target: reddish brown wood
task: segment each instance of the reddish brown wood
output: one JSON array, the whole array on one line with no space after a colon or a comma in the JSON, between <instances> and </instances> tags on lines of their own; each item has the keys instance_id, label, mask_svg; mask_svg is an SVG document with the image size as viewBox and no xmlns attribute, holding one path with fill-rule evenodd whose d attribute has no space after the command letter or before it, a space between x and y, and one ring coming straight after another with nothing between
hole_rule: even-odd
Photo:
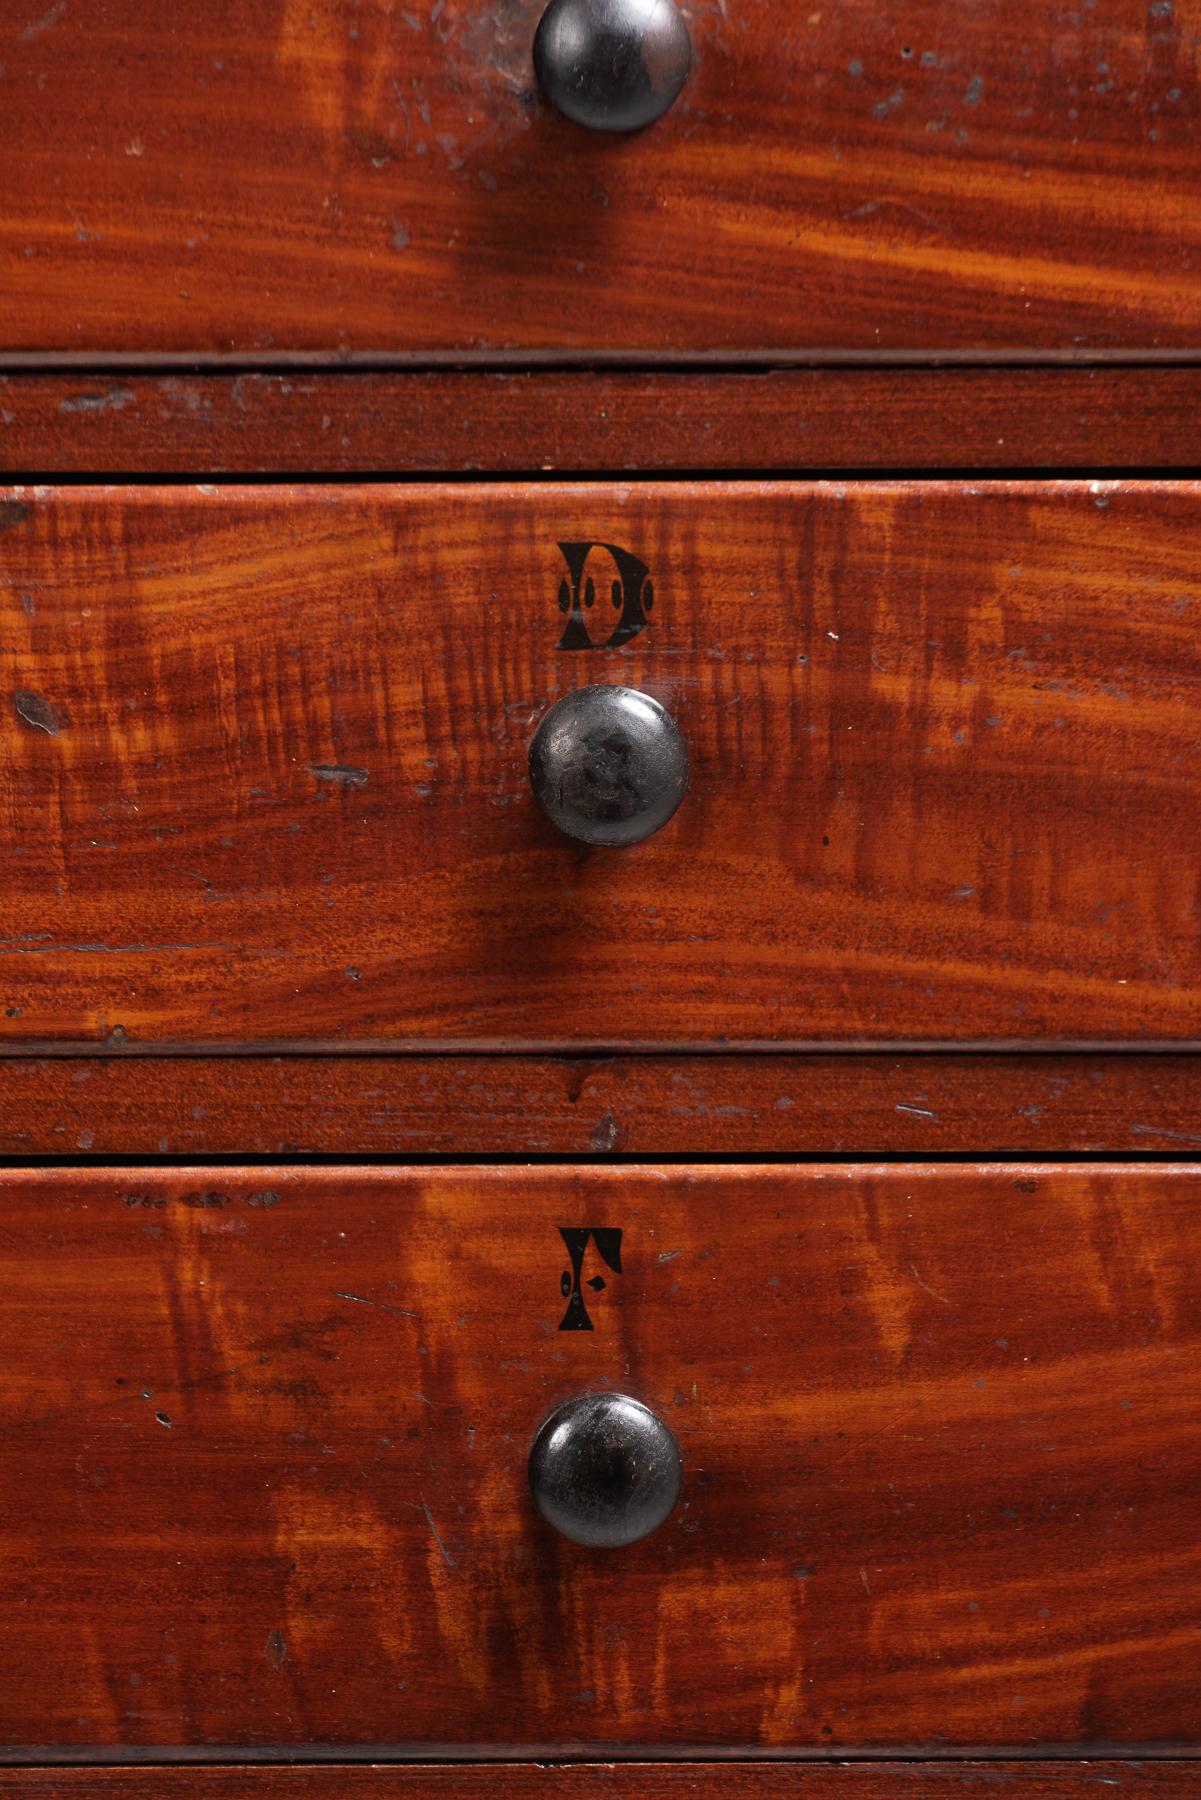
<instances>
[{"instance_id":1,"label":"reddish brown wood","mask_svg":"<svg viewBox=\"0 0 1201 1800\"><path fill-rule=\"evenodd\" d=\"M11 1756L121 1749L464 1750L490 1745L540 1755L622 1748L1196 1747L1201 1741L1197 1597L1201 1466L1201 1268L1195 1255L1201 1168L1108 1165L775 1168L295 1169L8 1173L2 1191L0 1585L0 1740ZM538 1522L525 1489L527 1448L542 1418L563 1398L605 1382L637 1394L669 1421L682 1447L685 1499L660 1532L622 1554L581 1552ZM622 1273L586 1296L594 1330L562 1333L562 1225L622 1227Z\"/></svg>"},{"instance_id":2,"label":"reddish brown wood","mask_svg":"<svg viewBox=\"0 0 1201 1800\"><path fill-rule=\"evenodd\" d=\"M569 1155L818 1152L827 1154L1201 1151L1201 1057L1153 1055L911 1055L500 1056L96 1057L0 1058L0 1155L305 1155L564 1154Z\"/></svg>"},{"instance_id":3,"label":"reddish brown wood","mask_svg":"<svg viewBox=\"0 0 1201 1800\"><path fill-rule=\"evenodd\" d=\"M0 692L3 1038L12 1051L48 1043L479 1047L770 1044L1198 1042L1201 1033L1201 642L1196 575L1197 483L719 484L12 490L0 516ZM525 754L535 723L551 699L595 679L642 685L674 710L692 750L693 790L670 826L637 850L584 853L556 835L530 799ZM647 558L658 593L650 627L620 651L559 651L563 538L619 541ZM597 552L596 639L612 628L609 563Z\"/></svg>"},{"instance_id":4,"label":"reddish brown wood","mask_svg":"<svg viewBox=\"0 0 1201 1800\"><path fill-rule=\"evenodd\" d=\"M769 372L318 373L142 376L0 375L0 467L16 472L347 472L599 470L604 471L995 468L1194 469L1201 463L1201 367L951 369L779 369Z\"/></svg>"},{"instance_id":5,"label":"reddish brown wood","mask_svg":"<svg viewBox=\"0 0 1201 1800\"><path fill-rule=\"evenodd\" d=\"M667 120L633 140L596 139L543 109L534 88L529 50L543 0L211 0L193 15L132 0L6 0L0 6L0 283L3 350L11 357L119 354L510 357L1042 351L1060 355L1201 350L1201 210L1194 59L1201 19L1195 0L1118 0L1057 10L1040 1L846 0L799 10L792 0L690 7L696 73Z\"/></svg>"},{"instance_id":6,"label":"reddish brown wood","mask_svg":"<svg viewBox=\"0 0 1201 1800\"><path fill-rule=\"evenodd\" d=\"M412 1796L434 1800L526 1800L544 1795L566 1800L796 1800L982 1800L1001 1794L1025 1800L1094 1800L1099 1789L1108 1794L1134 1793L1149 1800L1183 1800L1197 1793L1198 1766L1192 1762L1111 1761L1045 1764L1024 1762L781 1764L756 1762L668 1765L642 1762L593 1765L534 1764L475 1766L252 1766L0 1769L0 1792L26 1800L159 1800L159 1796L180 1796L182 1800L398 1800Z\"/></svg>"}]
</instances>

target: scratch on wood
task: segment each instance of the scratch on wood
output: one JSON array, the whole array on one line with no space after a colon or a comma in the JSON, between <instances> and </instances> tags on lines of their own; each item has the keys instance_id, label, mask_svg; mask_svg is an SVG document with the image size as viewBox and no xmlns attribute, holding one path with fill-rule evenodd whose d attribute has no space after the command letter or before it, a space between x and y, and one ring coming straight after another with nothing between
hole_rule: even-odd
<instances>
[{"instance_id":1,"label":"scratch on wood","mask_svg":"<svg viewBox=\"0 0 1201 1800\"><path fill-rule=\"evenodd\" d=\"M67 955L100 955L107 956L175 954L185 952L199 952L218 951L232 953L230 945L222 942L174 943L157 944L149 943L112 944L95 942L59 943L53 947L57 952ZM37 933L14 939L0 940L0 952L8 954L32 954L50 943L50 933Z\"/></svg>"},{"instance_id":2,"label":"scratch on wood","mask_svg":"<svg viewBox=\"0 0 1201 1800\"><path fill-rule=\"evenodd\" d=\"M910 1265L910 1272L916 1284L942 1305L951 1305L950 1301L931 1287L921 1277L915 1265Z\"/></svg>"},{"instance_id":3,"label":"scratch on wood","mask_svg":"<svg viewBox=\"0 0 1201 1800\"><path fill-rule=\"evenodd\" d=\"M1130 1126L1131 1135L1165 1139L1194 1147L1201 1147L1201 1134L1169 1130L1163 1127L1135 1123Z\"/></svg>"},{"instance_id":4,"label":"scratch on wood","mask_svg":"<svg viewBox=\"0 0 1201 1800\"><path fill-rule=\"evenodd\" d=\"M434 1520L428 1504L422 1499L421 1507L435 1542L448 1568L453 1570L457 1568L457 1562L448 1550Z\"/></svg>"},{"instance_id":5,"label":"scratch on wood","mask_svg":"<svg viewBox=\"0 0 1201 1800\"><path fill-rule=\"evenodd\" d=\"M411 1310L350 1292L336 1291L334 1297L349 1302L373 1307L408 1318L416 1319L419 1315Z\"/></svg>"}]
</instances>

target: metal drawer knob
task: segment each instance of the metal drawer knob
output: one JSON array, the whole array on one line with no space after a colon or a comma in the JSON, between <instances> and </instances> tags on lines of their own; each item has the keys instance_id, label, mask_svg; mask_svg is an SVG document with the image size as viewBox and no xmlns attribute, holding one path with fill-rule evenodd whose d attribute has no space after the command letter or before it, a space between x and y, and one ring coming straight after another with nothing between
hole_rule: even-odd
<instances>
[{"instance_id":1,"label":"metal drawer knob","mask_svg":"<svg viewBox=\"0 0 1201 1800\"><path fill-rule=\"evenodd\" d=\"M534 60L539 82L550 103L574 122L597 131L628 132L643 128L661 117L674 102L690 70L691 42L685 21L671 0L550 0L535 35Z\"/></svg>"},{"instance_id":2,"label":"metal drawer knob","mask_svg":"<svg viewBox=\"0 0 1201 1800\"><path fill-rule=\"evenodd\" d=\"M613 1548L636 1543L658 1528L673 1510L681 1488L681 1463L675 1438L666 1425L644 1405L626 1395L596 1392L583 1395L560 1407L542 1426L530 1451L529 1478L534 1502L542 1517L570 1541L590 1547Z\"/></svg>"},{"instance_id":3,"label":"metal drawer knob","mask_svg":"<svg viewBox=\"0 0 1201 1800\"><path fill-rule=\"evenodd\" d=\"M662 827L673 816L687 791L690 771L687 749L675 721L653 697L625 687L594 685L574 691L557 701L541 720L529 750L530 777L535 796L548 817L565 835L588 845L624 846L640 842Z\"/></svg>"}]
</instances>

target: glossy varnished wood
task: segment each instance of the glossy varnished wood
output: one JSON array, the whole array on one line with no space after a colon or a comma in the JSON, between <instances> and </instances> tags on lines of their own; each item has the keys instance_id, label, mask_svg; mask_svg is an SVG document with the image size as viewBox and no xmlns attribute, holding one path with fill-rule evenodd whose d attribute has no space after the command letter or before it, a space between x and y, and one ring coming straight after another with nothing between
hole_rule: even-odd
<instances>
[{"instance_id":1,"label":"glossy varnished wood","mask_svg":"<svg viewBox=\"0 0 1201 1800\"><path fill-rule=\"evenodd\" d=\"M0 1155L307 1155L382 1156L548 1154L582 1156L795 1153L1201 1152L1201 1057L1150 1054L1050 1055L1018 1054L586 1056L65 1056L0 1058Z\"/></svg>"},{"instance_id":2,"label":"glossy varnished wood","mask_svg":"<svg viewBox=\"0 0 1201 1800\"><path fill-rule=\"evenodd\" d=\"M807 369L744 371L470 373L466 372L223 374L0 375L0 468L13 472L343 473L580 471L942 469L1193 470L1201 464L1201 367Z\"/></svg>"},{"instance_id":3,"label":"glossy varnished wood","mask_svg":"<svg viewBox=\"0 0 1201 1800\"><path fill-rule=\"evenodd\" d=\"M275 1168L8 1173L0 1193L0 1423L6 1466L0 1493L0 1744L120 1758L121 1748L310 1750L739 1748L1196 1746L1201 1739L1197 1607L1201 1276L1195 1255L1201 1167L674 1168L635 1167L374 1171ZM652 1539L617 1554L580 1551L540 1523L527 1496L526 1459L534 1431L559 1401L598 1384L620 1387L659 1411L679 1439L686 1477L682 1506ZM622 1271L582 1269L593 1331L564 1332L562 1225L622 1228Z\"/></svg>"},{"instance_id":4,"label":"glossy varnished wood","mask_svg":"<svg viewBox=\"0 0 1201 1800\"><path fill-rule=\"evenodd\" d=\"M241 1766L0 1769L0 1793L18 1800L318 1800L537 1800L547 1795L555 1800L999 1800L1095 1800L1099 1790L1110 1795L1132 1794L1146 1800L1182 1800L1197 1793L1199 1766L1187 1761L1110 1761L1044 1764L1016 1762L790 1764L750 1762L668 1765L642 1762L578 1765L524 1763L486 1766Z\"/></svg>"},{"instance_id":5,"label":"glossy varnished wood","mask_svg":"<svg viewBox=\"0 0 1201 1800\"><path fill-rule=\"evenodd\" d=\"M13 490L0 513L0 754L3 758L3 1040L13 1050L45 1044L546 1045L1134 1041L1201 1039L1201 645L1196 626L1197 484L723 484ZM597 679L646 688L678 717L692 755L693 789L673 821L643 846L590 853L557 836L529 796L526 746L549 702ZM657 593L650 625L619 650L561 650L562 539L620 542L648 563ZM613 629L609 564L598 551L595 639Z\"/></svg>"},{"instance_id":6,"label":"glossy varnished wood","mask_svg":"<svg viewBox=\"0 0 1201 1800\"><path fill-rule=\"evenodd\" d=\"M188 14L136 0L4 0L0 8L0 296L0 350L11 357L166 354L258 359L289 355L509 357L930 351L1090 353L1201 350L1201 209L1196 182L1198 0L1124 0L1050 10L1042 0L904 0L796 7L791 0L689 7L695 71L668 119L633 139L597 141L539 103L530 56L541 0L220 0Z\"/></svg>"}]
</instances>

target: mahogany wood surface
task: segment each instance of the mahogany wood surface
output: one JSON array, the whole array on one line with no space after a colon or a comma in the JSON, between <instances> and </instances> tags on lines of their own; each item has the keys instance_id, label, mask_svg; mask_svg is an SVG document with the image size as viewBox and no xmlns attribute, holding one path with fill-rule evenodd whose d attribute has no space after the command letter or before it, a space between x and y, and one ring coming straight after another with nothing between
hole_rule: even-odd
<instances>
[{"instance_id":1,"label":"mahogany wood surface","mask_svg":"<svg viewBox=\"0 0 1201 1800\"><path fill-rule=\"evenodd\" d=\"M1147 1152L1201 1152L1201 1057L1148 1054L1051 1055L1017 1054L591 1056L61 1056L0 1058L0 1156L159 1155L383 1156L556 1154L577 1156L790 1153L853 1154Z\"/></svg>"},{"instance_id":2,"label":"mahogany wood surface","mask_svg":"<svg viewBox=\"0 0 1201 1800\"><path fill-rule=\"evenodd\" d=\"M0 504L0 861L5 889L0 1028L8 1049L186 1044L385 1048L686 1045L1194 1043L1201 1038L1201 647L1196 548L1201 486L1180 483L735 483L12 490ZM599 680L646 688L677 716L693 757L692 791L670 825L636 849L584 851L557 835L532 802L525 758L537 719L564 691ZM562 543L594 540L642 557L655 587L647 625L619 648L560 648L566 630L603 647L631 616L609 605L615 566L605 548L591 552L599 603L568 619Z\"/></svg>"},{"instance_id":3,"label":"mahogany wood surface","mask_svg":"<svg viewBox=\"0 0 1201 1800\"><path fill-rule=\"evenodd\" d=\"M1054 7L1041 0L839 0L692 1L695 74L666 120L629 140L591 136L542 106L529 55L543 0L210 0L190 11L140 0L0 0L0 352L11 358L166 355L263 361L277 356L496 359L920 353L1138 354L1201 351L1201 247L1196 70L1200 0L1118 0Z\"/></svg>"},{"instance_id":4,"label":"mahogany wood surface","mask_svg":"<svg viewBox=\"0 0 1201 1800\"><path fill-rule=\"evenodd\" d=\"M1037 469L1195 471L1201 464L1201 367L821 368L730 371L348 372L0 375L0 468L14 473L341 473L732 470Z\"/></svg>"},{"instance_id":5,"label":"mahogany wood surface","mask_svg":"<svg viewBox=\"0 0 1201 1800\"><path fill-rule=\"evenodd\" d=\"M0 1557L0 1740L9 1759L145 1750L400 1753L727 1749L1196 1748L1200 1741L1197 1495L1201 1481L1201 1274L1195 1253L1201 1165L670 1167L220 1169L7 1172L0 1195ZM655 1535L621 1553L581 1551L540 1522L527 1495L526 1457L537 1426L565 1398L611 1384L657 1409L678 1437L685 1471L681 1506ZM589 1251L579 1274L591 1330L564 1330L568 1261L560 1227L621 1229L620 1273Z\"/></svg>"},{"instance_id":6,"label":"mahogany wood surface","mask_svg":"<svg viewBox=\"0 0 1201 1800\"><path fill-rule=\"evenodd\" d=\"M879 1800L1043 1800L1097 1800L1098 1793L1132 1793L1150 1800L1181 1800L1198 1792L1198 1766L1190 1761L1090 1761L1076 1763L972 1762L793 1764L751 1762L669 1765L643 1762L582 1765L525 1763L515 1765L265 1766L120 1767L0 1769L0 1793L21 1800L157 1800L162 1796L190 1800L397 1800L410 1795L429 1800L613 1800Z\"/></svg>"}]
</instances>

